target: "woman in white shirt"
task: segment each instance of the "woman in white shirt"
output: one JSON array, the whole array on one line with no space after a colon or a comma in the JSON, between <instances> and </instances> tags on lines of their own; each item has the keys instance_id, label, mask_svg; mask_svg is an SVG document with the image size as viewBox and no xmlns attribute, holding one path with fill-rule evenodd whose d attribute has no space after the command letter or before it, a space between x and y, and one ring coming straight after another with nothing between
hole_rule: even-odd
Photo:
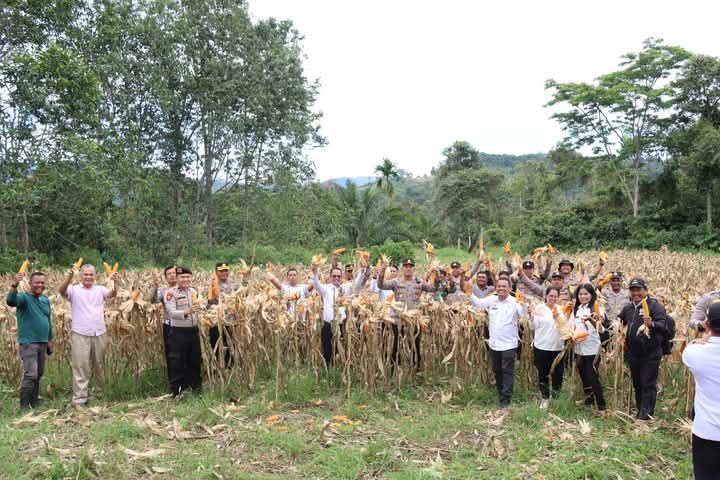
<instances>
[{"instance_id":1,"label":"woman in white shirt","mask_svg":"<svg viewBox=\"0 0 720 480\"><path fill-rule=\"evenodd\" d=\"M551 394L555 395L561 390L564 371L564 361L558 362L553 369L553 364L564 348L564 342L561 338L561 332L558 327L558 322L562 322L563 328L569 328L568 320L557 304L560 294L560 288L551 286L545 290L545 303L541 304L534 309L530 318L529 326L535 332L533 344L534 363L538 372L539 386L542 398L540 408L544 409L548 407ZM550 390L550 378L552 383L552 390Z\"/></svg>"},{"instance_id":2,"label":"woman in white shirt","mask_svg":"<svg viewBox=\"0 0 720 480\"><path fill-rule=\"evenodd\" d=\"M575 293L575 305L570 319L577 339L580 332L586 331L588 335L584 340L576 340L574 351L576 364L581 378L586 398L584 404L589 405L595 404L602 415L606 409L606 405L596 365L599 350L602 343L609 335L607 331L607 318L603 310L596 306L597 296L595 288L589 282L577 286Z\"/></svg>"}]
</instances>

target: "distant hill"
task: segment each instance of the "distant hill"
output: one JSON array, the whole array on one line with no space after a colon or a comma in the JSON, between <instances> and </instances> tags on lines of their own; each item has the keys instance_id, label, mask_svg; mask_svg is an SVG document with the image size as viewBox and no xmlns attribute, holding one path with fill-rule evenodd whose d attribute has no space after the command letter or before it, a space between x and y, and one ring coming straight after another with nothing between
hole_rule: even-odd
<instances>
[{"instance_id":1,"label":"distant hill","mask_svg":"<svg viewBox=\"0 0 720 480\"><path fill-rule=\"evenodd\" d=\"M530 160L547 160L547 153L540 152L536 153L518 155L482 153L481 151L480 156L482 164L484 167L507 172L512 170L516 164L526 162Z\"/></svg>"},{"instance_id":2,"label":"distant hill","mask_svg":"<svg viewBox=\"0 0 720 480\"><path fill-rule=\"evenodd\" d=\"M321 182L321 185L335 184L336 185L345 186L348 181L352 182L358 186L364 186L368 184L376 182L377 177L373 176L359 176L357 177L342 177L330 179L325 181Z\"/></svg>"}]
</instances>

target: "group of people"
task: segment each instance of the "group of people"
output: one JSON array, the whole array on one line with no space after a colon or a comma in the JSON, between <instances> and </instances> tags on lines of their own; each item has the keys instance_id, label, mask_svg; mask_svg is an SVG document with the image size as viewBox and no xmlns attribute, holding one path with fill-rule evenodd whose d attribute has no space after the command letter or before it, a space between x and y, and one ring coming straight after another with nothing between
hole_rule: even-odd
<instances>
[{"instance_id":1,"label":"group of people","mask_svg":"<svg viewBox=\"0 0 720 480\"><path fill-rule=\"evenodd\" d=\"M646 421L654 417L657 392L657 378L663 355L670 352L675 323L658 300L649 294L648 284L640 277L630 278L626 289L622 272L612 272L600 278L603 260L578 280L572 260L561 260L553 273L551 256L539 274L532 259L515 266L508 257L507 268L495 274L487 260L478 259L467 275L459 262L452 262L448 271L433 263L423 279L417 276L415 261L407 258L398 265L384 262L372 269L365 258L356 272L354 263L340 267L335 253L328 277L323 278L318 264L313 263L310 283L300 283L296 269L288 269L283 283L271 275L269 280L288 300L287 309L294 314L295 301L316 292L322 299L322 352L328 367L333 365L332 322L343 323L346 313L339 301L368 289L383 301L399 302L407 311L415 308L425 292L444 302L468 302L488 315L487 340L501 409L511 405L515 363L522 333L519 318L528 315L530 328L534 330L533 354L543 409L561 389L566 365L574 364L581 378L587 405L594 405L600 415L604 415L606 405L597 367L599 352L613 331L613 322L625 329L625 359L631 373L638 421ZM163 272L166 285L154 274L148 300L163 305L163 336L170 390L174 395L202 389L199 311L206 307L207 288L202 296L192 284L192 270L182 266L169 266ZM720 380L713 363L720 360L720 290L702 296L688 324L702 334L702 339L691 343L683 352L683 359L697 380L693 442L697 478L707 478L719 468L718 461L706 453L720 447ZM87 406L90 377L99 395L104 385L103 359L106 346L104 304L117 294L114 287L115 273L109 274L110 288L96 284L96 267L87 264L79 268L80 282L73 285L74 270L68 270L58 292L71 304L71 328L72 404ZM21 409L35 407L39 404L39 385L47 356L53 352L51 305L45 293L48 277L40 271L30 274L28 292L17 292L25 274L17 274L7 296L7 305L17 308L17 328L23 371L20 399ZM420 330L399 321L398 309L392 309L393 359L398 360L398 342L403 335L414 336L414 366L420 366ZM239 287L231 279L228 263L218 263L214 269L217 294L230 294ZM222 339L226 345L233 340L215 326L209 331L213 348ZM526 301L533 295L537 302ZM209 302L217 302L216 295Z\"/></svg>"}]
</instances>

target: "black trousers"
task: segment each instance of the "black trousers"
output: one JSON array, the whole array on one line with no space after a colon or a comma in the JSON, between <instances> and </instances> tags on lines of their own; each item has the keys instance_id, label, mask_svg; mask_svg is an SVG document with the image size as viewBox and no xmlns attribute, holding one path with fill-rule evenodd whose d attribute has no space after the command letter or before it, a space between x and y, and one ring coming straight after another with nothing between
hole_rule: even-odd
<instances>
[{"instance_id":1,"label":"black trousers","mask_svg":"<svg viewBox=\"0 0 720 480\"><path fill-rule=\"evenodd\" d=\"M586 396L585 403L589 405L595 403L599 410L606 410L606 405L603 393L603 389L599 379L599 375L595 367L595 362L597 355L575 355L575 360L582 382L585 395Z\"/></svg>"},{"instance_id":2,"label":"black trousers","mask_svg":"<svg viewBox=\"0 0 720 480\"><path fill-rule=\"evenodd\" d=\"M400 364L399 353L399 347L400 337L406 334L406 327L399 328L396 323L392 325L393 339L391 365ZM421 369L421 332L418 327L413 329L414 343L414 347L413 357L416 369Z\"/></svg>"},{"instance_id":3,"label":"black trousers","mask_svg":"<svg viewBox=\"0 0 720 480\"><path fill-rule=\"evenodd\" d=\"M539 349L533 346L534 359L534 363L538 373L539 388L543 399L549 399L551 394L556 395L562 388L564 369L564 362L560 360L551 374L551 367L556 358L560 355L561 351L550 351ZM550 379L552 383L552 393L550 389Z\"/></svg>"},{"instance_id":4,"label":"black trousers","mask_svg":"<svg viewBox=\"0 0 720 480\"><path fill-rule=\"evenodd\" d=\"M705 440L693 434L692 437L692 456L695 480L714 480L720 477L720 441Z\"/></svg>"},{"instance_id":5,"label":"black trousers","mask_svg":"<svg viewBox=\"0 0 720 480\"><path fill-rule=\"evenodd\" d=\"M517 348L502 351L490 350L490 354L499 398L499 403L501 407L505 407L509 405L512 397L514 380L514 368L517 352Z\"/></svg>"},{"instance_id":6,"label":"black trousers","mask_svg":"<svg viewBox=\"0 0 720 480\"><path fill-rule=\"evenodd\" d=\"M636 405L638 410L637 415L637 419L647 420L649 416L653 416L656 402L657 392L657 380L661 358L652 359L632 357L629 357L629 363L633 387L635 394Z\"/></svg>"},{"instance_id":7,"label":"black trousers","mask_svg":"<svg viewBox=\"0 0 720 480\"><path fill-rule=\"evenodd\" d=\"M172 394L176 395L187 390L192 390L199 393L201 389L201 351L199 331L197 327L170 327L167 339L168 350L167 354L170 389Z\"/></svg>"},{"instance_id":8,"label":"black trousers","mask_svg":"<svg viewBox=\"0 0 720 480\"><path fill-rule=\"evenodd\" d=\"M224 352L225 366L229 368L232 364L232 356L231 352L233 339L229 330L226 326L223 330L223 338ZM210 327L209 333L209 337L212 349L215 350L220 337L219 331L219 327L217 325ZM223 354L222 352L218 351L217 354L219 360Z\"/></svg>"},{"instance_id":9,"label":"black trousers","mask_svg":"<svg viewBox=\"0 0 720 480\"><path fill-rule=\"evenodd\" d=\"M325 362L328 367L332 366L334 361L333 342L332 322L323 322L323 326L321 332L321 339L323 355ZM345 323L341 323L339 327L341 339L345 337L346 329Z\"/></svg>"},{"instance_id":10,"label":"black trousers","mask_svg":"<svg viewBox=\"0 0 720 480\"><path fill-rule=\"evenodd\" d=\"M39 389L41 379L44 373L47 349L47 342L42 343L31 343L19 345L19 352L21 359L23 370L23 374L21 388L21 396L20 401L21 407L26 407L30 406L35 407L39 404Z\"/></svg>"}]
</instances>

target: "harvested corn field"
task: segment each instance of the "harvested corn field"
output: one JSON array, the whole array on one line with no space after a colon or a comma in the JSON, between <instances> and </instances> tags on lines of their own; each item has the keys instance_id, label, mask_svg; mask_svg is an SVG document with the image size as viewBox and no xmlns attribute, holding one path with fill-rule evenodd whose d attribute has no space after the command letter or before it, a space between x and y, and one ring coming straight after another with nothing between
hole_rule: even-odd
<instances>
[{"instance_id":1,"label":"harvested corn field","mask_svg":"<svg viewBox=\"0 0 720 480\"><path fill-rule=\"evenodd\" d=\"M465 302L450 304L423 296L416 309L405 310L400 302L380 302L377 296L367 291L345 299L335 308L344 307L348 316L343 325L333 322L335 362L332 370L340 376L348 397L355 388L375 395L426 382L446 381L448 393L456 394L473 386L489 385L493 380L486 340L487 314ZM268 281L271 274L283 275L287 267L250 267L244 264L233 269L231 277L245 279L242 286L230 295L221 295L219 303L203 311L201 334L205 386L219 391L250 392L263 380L274 379L270 398L281 399L291 378L307 374L320 381L326 370L320 342L322 299L316 294L303 299L285 297ZM658 383L660 406L670 416L690 413L694 385L680 359L680 351L693 334L687 330L687 321L695 299L713 288L714 273L720 269L720 260L670 252L615 251L607 259L605 271L622 270L627 276L640 275L649 282L651 294L657 296L677 322L677 333L672 354L664 357ZM146 300L152 276L152 271L122 271L118 281L118 297L109 302L105 312L108 331L106 366L108 381L128 375L138 378L146 368L163 366L162 306ZM623 359L624 337L617 322L611 328L613 334L602 351L598 367L610 408L628 414L633 406L631 381ZM70 305L55 290L62 280L62 272L50 272L49 279L55 337L55 353L49 360L49 370L64 365L69 357ZM21 374L13 308L0 306L0 339L3 345L0 372L9 385L18 384ZM522 388L533 390L537 382L532 356L533 331L527 328L527 318L521 318L522 346L515 379ZM581 272L598 260L599 252L586 252L576 256L577 271ZM213 352L208 337L208 327L215 323L224 333ZM193 285L200 290L212 284L210 272L199 272L194 275ZM575 369L568 369L570 394L579 398L580 390ZM397 362L392 358L392 327L396 323L400 331ZM308 268L298 265L301 280L309 278ZM295 308L288 310L287 303L295 303ZM106 275L113 270L106 264Z\"/></svg>"}]
</instances>

